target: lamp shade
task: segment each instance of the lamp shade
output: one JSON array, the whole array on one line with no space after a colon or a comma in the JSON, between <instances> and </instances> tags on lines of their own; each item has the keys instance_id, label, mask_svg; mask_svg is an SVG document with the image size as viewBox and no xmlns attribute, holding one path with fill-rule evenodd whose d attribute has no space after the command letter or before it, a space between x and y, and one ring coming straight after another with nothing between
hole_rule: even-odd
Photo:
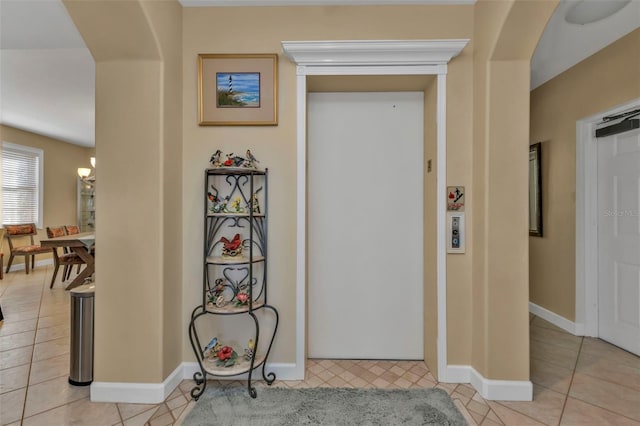
<instances>
[{"instance_id":1,"label":"lamp shade","mask_svg":"<svg viewBox=\"0 0 640 426\"><path fill-rule=\"evenodd\" d=\"M89 176L91 172L91 169L87 168L78 168L77 171L78 175L82 178L85 178Z\"/></svg>"},{"instance_id":2,"label":"lamp shade","mask_svg":"<svg viewBox=\"0 0 640 426\"><path fill-rule=\"evenodd\" d=\"M611 0L603 1L581 0L572 5L565 16L565 20L569 23L575 24L584 25L600 21L611 16L629 4L631 0Z\"/></svg>"}]
</instances>

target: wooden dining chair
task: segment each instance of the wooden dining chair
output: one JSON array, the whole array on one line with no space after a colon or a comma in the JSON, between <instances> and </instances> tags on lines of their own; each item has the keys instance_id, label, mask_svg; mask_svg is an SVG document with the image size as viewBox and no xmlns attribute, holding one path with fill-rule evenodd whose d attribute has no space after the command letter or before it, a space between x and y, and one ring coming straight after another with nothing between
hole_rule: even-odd
<instances>
[{"instance_id":1,"label":"wooden dining chair","mask_svg":"<svg viewBox=\"0 0 640 426\"><path fill-rule=\"evenodd\" d=\"M6 234L9 245L10 255L6 270L7 274L9 271L12 263L15 256L25 256L25 268L26 274L29 274L29 260L31 260L31 268L33 269L35 265L35 255L42 254L51 253L52 249L49 247L44 247L35 244L34 236L37 235L37 229L34 223L27 224L5 225ZM18 240L22 241L26 238L29 238L30 244L24 245L17 245Z\"/></svg>"},{"instance_id":2,"label":"wooden dining chair","mask_svg":"<svg viewBox=\"0 0 640 426\"><path fill-rule=\"evenodd\" d=\"M59 254L57 248L53 248L54 270L50 288L54 285L58 270L60 266L64 266L62 277L63 282L67 279L70 271L73 265L78 265L78 272L84 263L80 257L75 253L67 253ZM66 235L64 226L58 227L47 227L46 231L49 238L61 237Z\"/></svg>"},{"instance_id":3,"label":"wooden dining chair","mask_svg":"<svg viewBox=\"0 0 640 426\"><path fill-rule=\"evenodd\" d=\"M80 232L79 226L75 225L66 225L65 224L64 229L67 235L70 235L79 234Z\"/></svg>"},{"instance_id":4,"label":"wooden dining chair","mask_svg":"<svg viewBox=\"0 0 640 426\"><path fill-rule=\"evenodd\" d=\"M66 235L72 235L79 234L80 230L79 226L75 225L65 225L64 228ZM65 269L66 277L64 278L68 279L70 275L72 268L68 268L68 269L69 270ZM64 251L66 253L71 253L71 250L65 246ZM80 271L80 265L78 265L77 273L81 272Z\"/></svg>"}]
</instances>

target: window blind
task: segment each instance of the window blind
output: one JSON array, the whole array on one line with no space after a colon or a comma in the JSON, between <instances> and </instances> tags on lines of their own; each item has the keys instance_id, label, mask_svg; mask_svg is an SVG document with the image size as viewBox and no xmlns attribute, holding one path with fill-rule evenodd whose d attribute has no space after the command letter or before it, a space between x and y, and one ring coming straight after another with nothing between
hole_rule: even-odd
<instances>
[{"instance_id":1,"label":"window blind","mask_svg":"<svg viewBox=\"0 0 640 426\"><path fill-rule=\"evenodd\" d=\"M40 229L42 226L42 185L43 151L38 149L12 144L4 142L2 146L2 220L3 224L35 223Z\"/></svg>"}]
</instances>

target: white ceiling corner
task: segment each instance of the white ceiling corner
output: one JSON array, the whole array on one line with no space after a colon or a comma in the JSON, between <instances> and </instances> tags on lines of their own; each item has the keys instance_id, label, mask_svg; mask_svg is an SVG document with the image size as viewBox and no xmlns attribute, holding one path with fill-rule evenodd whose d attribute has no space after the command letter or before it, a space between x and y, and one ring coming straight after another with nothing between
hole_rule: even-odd
<instances>
[{"instance_id":1,"label":"white ceiling corner","mask_svg":"<svg viewBox=\"0 0 640 426\"><path fill-rule=\"evenodd\" d=\"M536 88L627 34L640 27L640 0L633 0L622 9L607 18L586 25L572 24L565 21L565 17L571 7L580 1L591 2L601 2L610 0L562 0L549 21L533 55L531 62L531 89Z\"/></svg>"},{"instance_id":2,"label":"white ceiling corner","mask_svg":"<svg viewBox=\"0 0 640 426\"><path fill-rule=\"evenodd\" d=\"M0 0L0 123L82 146L95 146L95 62L74 24L60 0Z\"/></svg>"}]
</instances>

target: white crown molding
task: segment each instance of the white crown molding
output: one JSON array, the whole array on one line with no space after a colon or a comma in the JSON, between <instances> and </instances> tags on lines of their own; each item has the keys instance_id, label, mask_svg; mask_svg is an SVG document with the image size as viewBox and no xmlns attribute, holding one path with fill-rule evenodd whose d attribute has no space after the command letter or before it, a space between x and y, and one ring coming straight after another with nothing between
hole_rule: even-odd
<instances>
[{"instance_id":1,"label":"white crown molding","mask_svg":"<svg viewBox=\"0 0 640 426\"><path fill-rule=\"evenodd\" d=\"M435 65L446 65L451 59L459 54L469 41L469 39L452 39L448 40L374 40L348 41L344 40L334 41L282 41L284 55L299 66L377 66L420 65L424 66Z\"/></svg>"},{"instance_id":2,"label":"white crown molding","mask_svg":"<svg viewBox=\"0 0 640 426\"><path fill-rule=\"evenodd\" d=\"M354 6L377 5L471 5L475 4L476 0L179 0L183 7L211 7L246 6L314 6Z\"/></svg>"}]
</instances>

